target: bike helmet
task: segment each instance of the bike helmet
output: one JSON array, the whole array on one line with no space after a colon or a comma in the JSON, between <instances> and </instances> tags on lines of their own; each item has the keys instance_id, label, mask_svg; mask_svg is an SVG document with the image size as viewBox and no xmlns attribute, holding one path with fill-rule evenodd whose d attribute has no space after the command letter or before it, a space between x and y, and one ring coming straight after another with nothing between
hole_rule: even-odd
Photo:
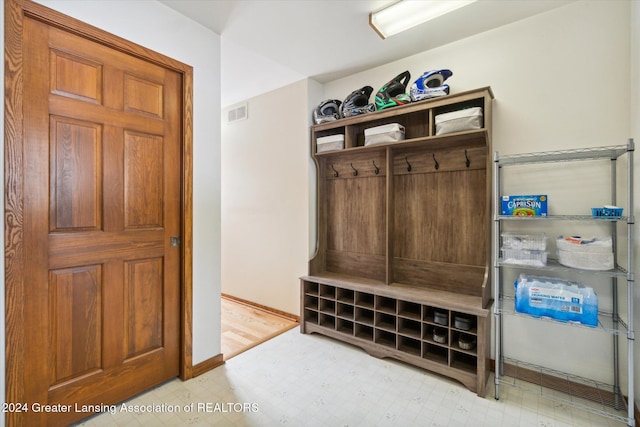
<instances>
[{"instance_id":1,"label":"bike helmet","mask_svg":"<svg viewBox=\"0 0 640 427\"><path fill-rule=\"evenodd\" d=\"M423 73L412 85L410 89L410 94L412 101L415 101L442 96L449 94L449 86L443 82L454 74L448 69L442 69L440 70L433 70Z\"/></svg>"},{"instance_id":2,"label":"bike helmet","mask_svg":"<svg viewBox=\"0 0 640 427\"><path fill-rule=\"evenodd\" d=\"M327 99L329 100L322 101L316 108L313 113L313 117L315 124L318 124L336 120L340 118L340 109L341 101L333 99Z\"/></svg>"},{"instance_id":3,"label":"bike helmet","mask_svg":"<svg viewBox=\"0 0 640 427\"><path fill-rule=\"evenodd\" d=\"M375 105L369 102L369 98L373 90L372 86L366 86L352 92L343 102L341 108L341 113L343 117L347 117L372 112L376 110Z\"/></svg>"},{"instance_id":4,"label":"bike helmet","mask_svg":"<svg viewBox=\"0 0 640 427\"><path fill-rule=\"evenodd\" d=\"M405 93L407 85L410 79L410 75L409 71L405 71L386 83L378 92L375 97L375 101L377 110L381 110L387 108L410 103L411 99L410 95Z\"/></svg>"}]
</instances>

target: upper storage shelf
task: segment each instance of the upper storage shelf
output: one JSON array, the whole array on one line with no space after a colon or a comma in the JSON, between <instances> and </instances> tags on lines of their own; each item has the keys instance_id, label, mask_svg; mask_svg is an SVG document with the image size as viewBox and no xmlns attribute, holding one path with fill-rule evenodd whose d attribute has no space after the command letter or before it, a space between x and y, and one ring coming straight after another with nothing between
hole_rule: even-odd
<instances>
[{"instance_id":1,"label":"upper storage shelf","mask_svg":"<svg viewBox=\"0 0 640 427\"><path fill-rule=\"evenodd\" d=\"M490 136L490 126L484 126L480 129L476 130L458 132L441 135L436 135L435 117L440 114L475 107L481 107L484 111L484 121L491 124L490 110L485 107L486 99L493 100L493 93L489 87L479 89L413 103L384 110L341 119L312 126L312 152L318 156L329 156L353 150L379 150L388 146L399 147L409 147L426 144L435 148L433 149L461 146L485 145ZM385 125L397 122L405 128L405 137L403 141L386 144L380 144L365 147L364 129ZM344 150L331 151L318 153L316 142L317 138L335 135L344 135Z\"/></svg>"}]
</instances>

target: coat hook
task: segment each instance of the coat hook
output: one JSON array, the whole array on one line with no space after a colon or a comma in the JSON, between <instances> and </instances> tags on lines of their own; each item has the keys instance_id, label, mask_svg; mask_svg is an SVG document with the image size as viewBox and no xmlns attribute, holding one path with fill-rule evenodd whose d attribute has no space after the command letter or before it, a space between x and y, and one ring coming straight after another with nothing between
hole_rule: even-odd
<instances>
[{"instance_id":1,"label":"coat hook","mask_svg":"<svg viewBox=\"0 0 640 427\"><path fill-rule=\"evenodd\" d=\"M353 175L354 176L358 176L358 172L357 169L354 168L352 163L350 164L352 169L354 170Z\"/></svg>"},{"instance_id":2,"label":"coat hook","mask_svg":"<svg viewBox=\"0 0 640 427\"><path fill-rule=\"evenodd\" d=\"M333 163L331 166L332 170L333 168L334 173L334 177L338 177L339 175L338 171L335 169Z\"/></svg>"},{"instance_id":3,"label":"coat hook","mask_svg":"<svg viewBox=\"0 0 640 427\"><path fill-rule=\"evenodd\" d=\"M469 168L470 166L470 160L467 153L467 151L465 148L464 155L465 153L466 163L466 167Z\"/></svg>"},{"instance_id":4,"label":"coat hook","mask_svg":"<svg viewBox=\"0 0 640 427\"><path fill-rule=\"evenodd\" d=\"M376 165L374 160L372 160L372 162L375 168L375 171L374 171L376 175L378 175L380 171L379 167L376 166L378 165Z\"/></svg>"},{"instance_id":5,"label":"coat hook","mask_svg":"<svg viewBox=\"0 0 640 427\"><path fill-rule=\"evenodd\" d=\"M408 157L405 157L405 160L407 164L407 171L410 172L412 171L412 167L408 160Z\"/></svg>"},{"instance_id":6,"label":"coat hook","mask_svg":"<svg viewBox=\"0 0 640 427\"><path fill-rule=\"evenodd\" d=\"M434 163L434 166L437 171L439 168L439 164L435 157L435 154L432 154L435 165Z\"/></svg>"}]
</instances>

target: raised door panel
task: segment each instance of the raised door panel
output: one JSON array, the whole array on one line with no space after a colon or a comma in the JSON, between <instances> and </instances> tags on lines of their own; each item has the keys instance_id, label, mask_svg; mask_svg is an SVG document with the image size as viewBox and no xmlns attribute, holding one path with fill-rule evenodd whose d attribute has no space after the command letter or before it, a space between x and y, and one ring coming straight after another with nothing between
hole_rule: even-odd
<instances>
[{"instance_id":1,"label":"raised door panel","mask_svg":"<svg viewBox=\"0 0 640 427\"><path fill-rule=\"evenodd\" d=\"M50 81L51 87L51 93L63 96L80 99L86 102L101 104L102 100L103 64L78 56L52 49L50 55L51 65L50 69L51 75Z\"/></svg>"},{"instance_id":2,"label":"raised door panel","mask_svg":"<svg viewBox=\"0 0 640 427\"><path fill-rule=\"evenodd\" d=\"M130 261L125 263L124 315L125 325L126 359L150 352L163 346L163 295L164 285L162 257L157 259Z\"/></svg>"},{"instance_id":3,"label":"raised door panel","mask_svg":"<svg viewBox=\"0 0 640 427\"><path fill-rule=\"evenodd\" d=\"M162 119L163 115L163 86L164 85L126 73L124 75L124 107L125 111L147 115L157 118Z\"/></svg>"},{"instance_id":4,"label":"raised door panel","mask_svg":"<svg viewBox=\"0 0 640 427\"><path fill-rule=\"evenodd\" d=\"M134 228L163 227L163 201L164 149L163 138L152 135L147 135L126 131L124 139L124 172L125 228Z\"/></svg>"},{"instance_id":5,"label":"raised door panel","mask_svg":"<svg viewBox=\"0 0 640 427\"><path fill-rule=\"evenodd\" d=\"M49 289L50 301L49 308L50 342L52 347L50 369L50 386L54 387L59 384L81 376L87 376L102 369L102 328L103 324L102 297L102 269L100 265L50 271Z\"/></svg>"},{"instance_id":6,"label":"raised door panel","mask_svg":"<svg viewBox=\"0 0 640 427\"><path fill-rule=\"evenodd\" d=\"M67 118L52 116L50 122L50 181L50 231L83 231L100 229L102 224L101 208L102 202L102 128L100 124L79 121Z\"/></svg>"}]
</instances>

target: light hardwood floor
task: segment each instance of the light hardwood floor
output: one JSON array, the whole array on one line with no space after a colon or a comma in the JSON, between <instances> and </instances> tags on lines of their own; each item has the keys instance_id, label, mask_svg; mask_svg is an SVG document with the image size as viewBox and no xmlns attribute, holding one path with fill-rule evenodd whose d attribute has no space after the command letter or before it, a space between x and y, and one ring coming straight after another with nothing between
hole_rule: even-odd
<instances>
[{"instance_id":1,"label":"light hardwood floor","mask_svg":"<svg viewBox=\"0 0 640 427\"><path fill-rule=\"evenodd\" d=\"M221 345L225 361L249 349L299 325L299 323L273 313L221 296L221 320L222 334Z\"/></svg>"}]
</instances>

